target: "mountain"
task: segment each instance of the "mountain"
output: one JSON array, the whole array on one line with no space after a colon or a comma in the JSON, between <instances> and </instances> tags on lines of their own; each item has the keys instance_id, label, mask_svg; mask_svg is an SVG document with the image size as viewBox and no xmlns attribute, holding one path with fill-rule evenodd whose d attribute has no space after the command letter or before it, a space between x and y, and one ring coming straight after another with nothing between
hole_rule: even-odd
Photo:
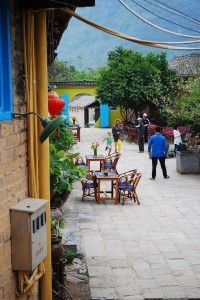
<instances>
[{"instance_id":1,"label":"mountain","mask_svg":"<svg viewBox=\"0 0 200 300\"><path fill-rule=\"evenodd\" d=\"M200 53L200 50L192 50L188 51L182 50L168 50L149 47L128 41L101 31L86 24L72 16L66 31L64 33L57 51L58 59L65 61L69 64L75 65L79 69L94 68L106 64L107 54L109 50L114 50L116 46L121 46L125 48L130 48L141 52L145 55L148 52L160 53L166 51L168 60L172 60L175 56L180 56L192 53ZM185 38L167 33L151 26L138 18L125 7L118 0L96 0L96 7L78 8L76 13L91 21L111 29L139 39L169 42L176 41L185 41L196 40L193 38ZM195 36L199 36L200 41L200 21L198 21L200 9L200 0L177 0L173 1L163 0L162 1L156 0L124 0L122 1L138 14L145 18L150 22L155 24L170 31ZM174 46L200 48L200 43L196 44L176 45ZM197 21L192 21L187 15ZM175 23L182 25L180 26L176 25ZM180 13L185 14L184 17Z\"/></svg>"}]
</instances>

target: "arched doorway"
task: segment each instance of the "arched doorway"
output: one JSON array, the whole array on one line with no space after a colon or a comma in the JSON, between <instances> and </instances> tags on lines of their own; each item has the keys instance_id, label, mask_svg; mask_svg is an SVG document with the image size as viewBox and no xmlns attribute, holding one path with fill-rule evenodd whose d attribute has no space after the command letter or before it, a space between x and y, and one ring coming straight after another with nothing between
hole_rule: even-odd
<instances>
[{"instance_id":1,"label":"arched doorway","mask_svg":"<svg viewBox=\"0 0 200 300\"><path fill-rule=\"evenodd\" d=\"M82 127L86 126L90 124L92 125L93 124L98 120L99 116L99 112L100 104L98 100L93 96L89 94L82 93L77 95L70 101L69 106L69 118L72 117L76 116L78 124Z\"/></svg>"}]
</instances>

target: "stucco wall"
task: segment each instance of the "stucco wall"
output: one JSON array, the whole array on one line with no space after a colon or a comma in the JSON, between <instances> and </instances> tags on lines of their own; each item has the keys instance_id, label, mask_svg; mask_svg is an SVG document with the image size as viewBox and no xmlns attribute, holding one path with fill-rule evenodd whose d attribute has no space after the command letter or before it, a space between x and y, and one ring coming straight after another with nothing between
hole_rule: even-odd
<instances>
[{"instance_id":1,"label":"stucco wall","mask_svg":"<svg viewBox=\"0 0 200 300\"><path fill-rule=\"evenodd\" d=\"M122 121L122 117L120 111L120 110L118 107L117 110L110 110L110 127L111 127L115 124L115 120L117 119L121 119Z\"/></svg>"},{"instance_id":2,"label":"stucco wall","mask_svg":"<svg viewBox=\"0 0 200 300\"><path fill-rule=\"evenodd\" d=\"M96 90L95 86L69 86L65 87L59 87L54 90L61 96L67 93L69 97L69 101L73 100L71 99L78 95L81 94L86 93L84 94L89 94L96 97Z\"/></svg>"},{"instance_id":3,"label":"stucco wall","mask_svg":"<svg viewBox=\"0 0 200 300\"><path fill-rule=\"evenodd\" d=\"M0 122L0 205L0 300L11 300L18 299L15 293L16 285L16 273L12 272L11 261L10 222L10 215L9 208L16 204L19 201L28 196L27 171L27 158L26 135L26 125L24 120L8 120ZM21 13L15 9L15 16L11 14L11 37L12 59L12 66L13 102L13 111L19 106L22 110L25 103L24 95L23 62L22 40ZM26 299L26 297L21 297L21 299Z\"/></svg>"},{"instance_id":4,"label":"stucco wall","mask_svg":"<svg viewBox=\"0 0 200 300\"><path fill-rule=\"evenodd\" d=\"M60 95L58 96L62 96L64 94L68 94L69 100L69 102L76 96L83 93L86 93L96 97L96 87L94 86L65 86L61 87L58 87L54 90ZM109 127L112 127L115 122L116 119L122 119L122 118L119 107L117 110L110 110L110 120ZM78 123L82 126L84 125L84 121L82 109L80 114L79 111L77 115L78 117ZM100 124L99 119L97 123L96 121L95 127L100 127ZM72 116L73 111L69 114ZM92 118L91 116L91 119L93 122ZM92 115L92 114L93 113L89 114Z\"/></svg>"}]
</instances>

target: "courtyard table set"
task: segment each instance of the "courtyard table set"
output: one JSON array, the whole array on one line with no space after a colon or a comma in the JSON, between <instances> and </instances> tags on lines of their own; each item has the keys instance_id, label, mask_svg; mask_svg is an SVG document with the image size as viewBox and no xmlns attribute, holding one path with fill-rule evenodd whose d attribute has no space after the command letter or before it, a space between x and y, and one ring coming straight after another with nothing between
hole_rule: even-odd
<instances>
[{"instance_id":1,"label":"courtyard table set","mask_svg":"<svg viewBox=\"0 0 200 300\"><path fill-rule=\"evenodd\" d=\"M199 240L200 228L200 204L199 199L200 187L198 174L181 174L176 171L176 158L166 160L167 169L171 179L167 181L163 178L161 169L159 167L156 180L150 182L149 178L151 174L152 165L148 155L147 144L144 145L144 155L138 154L138 145L134 143L127 143L125 137L122 142L122 151L117 167L118 175L136 169L143 174L137 188L137 192L141 206L127 198L123 207L123 198L120 194L120 204L115 205L115 200L101 200L99 206L94 197L85 196L84 202L80 202L83 191L80 182L75 182L74 187L63 209L67 219L67 230L76 234L78 247L82 252L87 263L87 269L89 277L91 300L102 299L109 299L124 300L133 299L137 300L154 299L199 299L200 291L200 271L199 267L200 255L200 244ZM94 140L102 142L108 132L108 128L82 128L82 140L73 148L85 159L85 154L91 154L91 144ZM98 146L98 154L106 155L105 144ZM99 170L99 164L91 161L91 170ZM119 187L123 178L119 182Z\"/></svg>"},{"instance_id":2,"label":"courtyard table set","mask_svg":"<svg viewBox=\"0 0 200 300\"><path fill-rule=\"evenodd\" d=\"M121 174L118 174L117 167L118 162L121 156L121 153L113 153L107 156L99 155L85 155L86 163L85 163L83 158L79 156L79 162L87 166L88 170L85 181L82 181L82 202L84 202L86 197L94 197L97 203L99 204L104 200L108 201L113 200L116 205L122 201L122 205L125 205L125 200L130 199L140 205L140 202L136 190L138 184L143 174L137 171L137 169L131 170ZM99 162L99 170L93 170L92 165L93 162Z\"/></svg>"}]
</instances>

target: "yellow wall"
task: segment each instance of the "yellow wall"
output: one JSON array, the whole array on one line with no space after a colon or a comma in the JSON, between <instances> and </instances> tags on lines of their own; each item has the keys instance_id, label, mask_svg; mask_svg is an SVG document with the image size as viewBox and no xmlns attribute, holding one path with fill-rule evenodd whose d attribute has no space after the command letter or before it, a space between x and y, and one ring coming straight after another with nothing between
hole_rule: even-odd
<instances>
[{"instance_id":1,"label":"yellow wall","mask_svg":"<svg viewBox=\"0 0 200 300\"><path fill-rule=\"evenodd\" d=\"M63 87L58 87L55 89L55 93L56 91L60 97L61 96L64 94L68 94L69 98L69 102L70 101L76 96L80 94L89 94L95 97L96 97L96 87L94 86L65 86Z\"/></svg>"},{"instance_id":2,"label":"yellow wall","mask_svg":"<svg viewBox=\"0 0 200 300\"><path fill-rule=\"evenodd\" d=\"M118 107L117 110L110 110L110 126L111 128L114 124L116 119L121 119L122 121L122 117L120 111L120 110Z\"/></svg>"},{"instance_id":3,"label":"yellow wall","mask_svg":"<svg viewBox=\"0 0 200 300\"><path fill-rule=\"evenodd\" d=\"M76 96L80 94L89 94L95 97L96 97L96 87L94 86L65 86L61 87L57 87L55 90L58 95L61 96L64 94L68 94L69 100L69 102ZM116 119L122 119L122 117L120 113L120 109L119 108L116 110L110 110L110 122L109 127L112 127L115 122ZM95 127L98 128L100 127L100 120L99 120L95 123Z\"/></svg>"}]
</instances>

